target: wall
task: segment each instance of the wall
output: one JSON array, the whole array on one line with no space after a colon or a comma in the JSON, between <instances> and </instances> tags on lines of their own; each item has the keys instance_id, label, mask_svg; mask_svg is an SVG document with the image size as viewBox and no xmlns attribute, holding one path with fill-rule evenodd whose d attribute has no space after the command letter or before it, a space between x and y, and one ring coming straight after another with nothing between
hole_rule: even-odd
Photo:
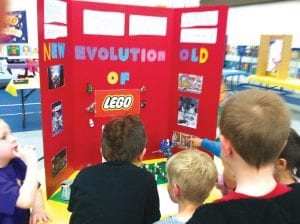
<instances>
[{"instance_id":1,"label":"wall","mask_svg":"<svg viewBox=\"0 0 300 224\"><path fill-rule=\"evenodd\" d=\"M300 47L300 30L298 26L298 21L300 21L300 1L286 1L282 2L236 7L231 7L229 10L227 31L228 37L228 44L233 46L240 45L259 45L260 41L260 34L272 34L276 35L283 34L292 34L293 36L292 47Z\"/></svg>"}]
</instances>

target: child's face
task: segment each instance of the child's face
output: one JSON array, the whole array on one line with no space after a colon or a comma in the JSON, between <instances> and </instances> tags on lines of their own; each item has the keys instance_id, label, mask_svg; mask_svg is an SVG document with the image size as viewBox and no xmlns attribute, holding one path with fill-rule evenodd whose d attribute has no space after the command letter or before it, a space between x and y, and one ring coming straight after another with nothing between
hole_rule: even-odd
<instances>
[{"instance_id":1,"label":"child's face","mask_svg":"<svg viewBox=\"0 0 300 224\"><path fill-rule=\"evenodd\" d=\"M0 122L0 161L8 161L15 157L13 153L12 152L17 149L17 146L16 139L12 134L10 129L6 123L1 121Z\"/></svg>"}]
</instances>

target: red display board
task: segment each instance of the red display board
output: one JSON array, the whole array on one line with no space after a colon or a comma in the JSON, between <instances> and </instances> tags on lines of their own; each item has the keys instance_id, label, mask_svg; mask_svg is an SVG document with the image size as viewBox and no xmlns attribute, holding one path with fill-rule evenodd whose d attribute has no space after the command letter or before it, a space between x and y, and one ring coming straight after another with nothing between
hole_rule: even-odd
<instances>
[{"instance_id":1,"label":"red display board","mask_svg":"<svg viewBox=\"0 0 300 224\"><path fill-rule=\"evenodd\" d=\"M158 150L162 139L177 137L176 150L190 148L187 138L192 135L202 137L215 138L221 77L225 51L225 36L228 6L220 6L174 9L118 5L75 1L39 1L39 37L41 84L42 116L47 192L49 197L73 171L101 162L100 144L103 125L114 116L130 113L138 114L145 125L148 137L147 152L144 159L158 158L164 156L153 152Z\"/></svg>"}]
</instances>

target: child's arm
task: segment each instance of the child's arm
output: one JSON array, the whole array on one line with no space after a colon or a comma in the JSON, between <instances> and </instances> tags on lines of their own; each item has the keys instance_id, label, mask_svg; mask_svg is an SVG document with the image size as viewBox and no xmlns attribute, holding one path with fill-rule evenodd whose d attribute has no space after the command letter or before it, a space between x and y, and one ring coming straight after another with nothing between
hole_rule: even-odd
<instances>
[{"instance_id":1,"label":"child's arm","mask_svg":"<svg viewBox=\"0 0 300 224\"><path fill-rule=\"evenodd\" d=\"M19 146L17 150L15 151L14 152L15 156L20 158L26 163L27 167L25 178L23 183L21 187L20 186L19 195L16 204L17 207L22 208L30 208L32 205L34 201L36 195L36 191L38 187L38 165L37 156L34 150L34 147L30 146L22 147Z\"/></svg>"},{"instance_id":2,"label":"child's arm","mask_svg":"<svg viewBox=\"0 0 300 224\"><path fill-rule=\"evenodd\" d=\"M43 199L42 194L40 189L38 189L36 195L32 209L32 212L30 218L30 224L45 223L49 223L47 222L51 221L51 220L48 215L45 209L44 210Z\"/></svg>"},{"instance_id":3,"label":"child's arm","mask_svg":"<svg viewBox=\"0 0 300 224\"><path fill-rule=\"evenodd\" d=\"M219 142L215 141L208 140L207 138L202 139L200 138L192 138L192 144L197 147L199 147L200 146L214 154L216 156L220 157L221 151L221 147Z\"/></svg>"},{"instance_id":4,"label":"child's arm","mask_svg":"<svg viewBox=\"0 0 300 224\"><path fill-rule=\"evenodd\" d=\"M202 147L214 154L215 156L220 157L221 153L221 149L220 142L208 140L209 139L204 138L201 142L201 147Z\"/></svg>"}]
</instances>

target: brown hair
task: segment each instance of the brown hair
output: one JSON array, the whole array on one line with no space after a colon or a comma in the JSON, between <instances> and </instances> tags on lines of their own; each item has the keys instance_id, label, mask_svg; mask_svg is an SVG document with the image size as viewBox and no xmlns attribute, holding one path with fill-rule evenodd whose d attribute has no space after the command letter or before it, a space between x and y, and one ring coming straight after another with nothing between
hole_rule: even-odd
<instances>
[{"instance_id":1,"label":"brown hair","mask_svg":"<svg viewBox=\"0 0 300 224\"><path fill-rule=\"evenodd\" d=\"M103 131L102 140L102 151L104 158L108 161L130 162L134 162L143 151L146 146L147 140L145 129L143 124L140 119L136 116L132 115L128 115L121 118L117 118L112 120L106 124Z\"/></svg>"},{"instance_id":2,"label":"brown hair","mask_svg":"<svg viewBox=\"0 0 300 224\"><path fill-rule=\"evenodd\" d=\"M300 137L296 131L294 129L290 128L290 132L287 143L280 155L279 158L280 159L281 158L285 159L287 163L287 167L286 168L290 171L292 175L298 177L296 178L300 178Z\"/></svg>"},{"instance_id":3,"label":"brown hair","mask_svg":"<svg viewBox=\"0 0 300 224\"><path fill-rule=\"evenodd\" d=\"M236 152L249 164L258 168L267 164L275 162L282 150L288 137L290 129L290 113L285 103L281 97L271 92L264 90L253 89L242 91L231 96L225 103L222 112L220 123L220 130L222 135L229 139Z\"/></svg>"},{"instance_id":4,"label":"brown hair","mask_svg":"<svg viewBox=\"0 0 300 224\"><path fill-rule=\"evenodd\" d=\"M167 162L166 168L168 179L169 184L176 184L180 187L181 191L181 199L202 204L205 199L209 196L209 194L215 185L217 178L217 170L215 165L212 159L205 153L197 150L191 149L182 151L181 151L172 156Z\"/></svg>"}]
</instances>

